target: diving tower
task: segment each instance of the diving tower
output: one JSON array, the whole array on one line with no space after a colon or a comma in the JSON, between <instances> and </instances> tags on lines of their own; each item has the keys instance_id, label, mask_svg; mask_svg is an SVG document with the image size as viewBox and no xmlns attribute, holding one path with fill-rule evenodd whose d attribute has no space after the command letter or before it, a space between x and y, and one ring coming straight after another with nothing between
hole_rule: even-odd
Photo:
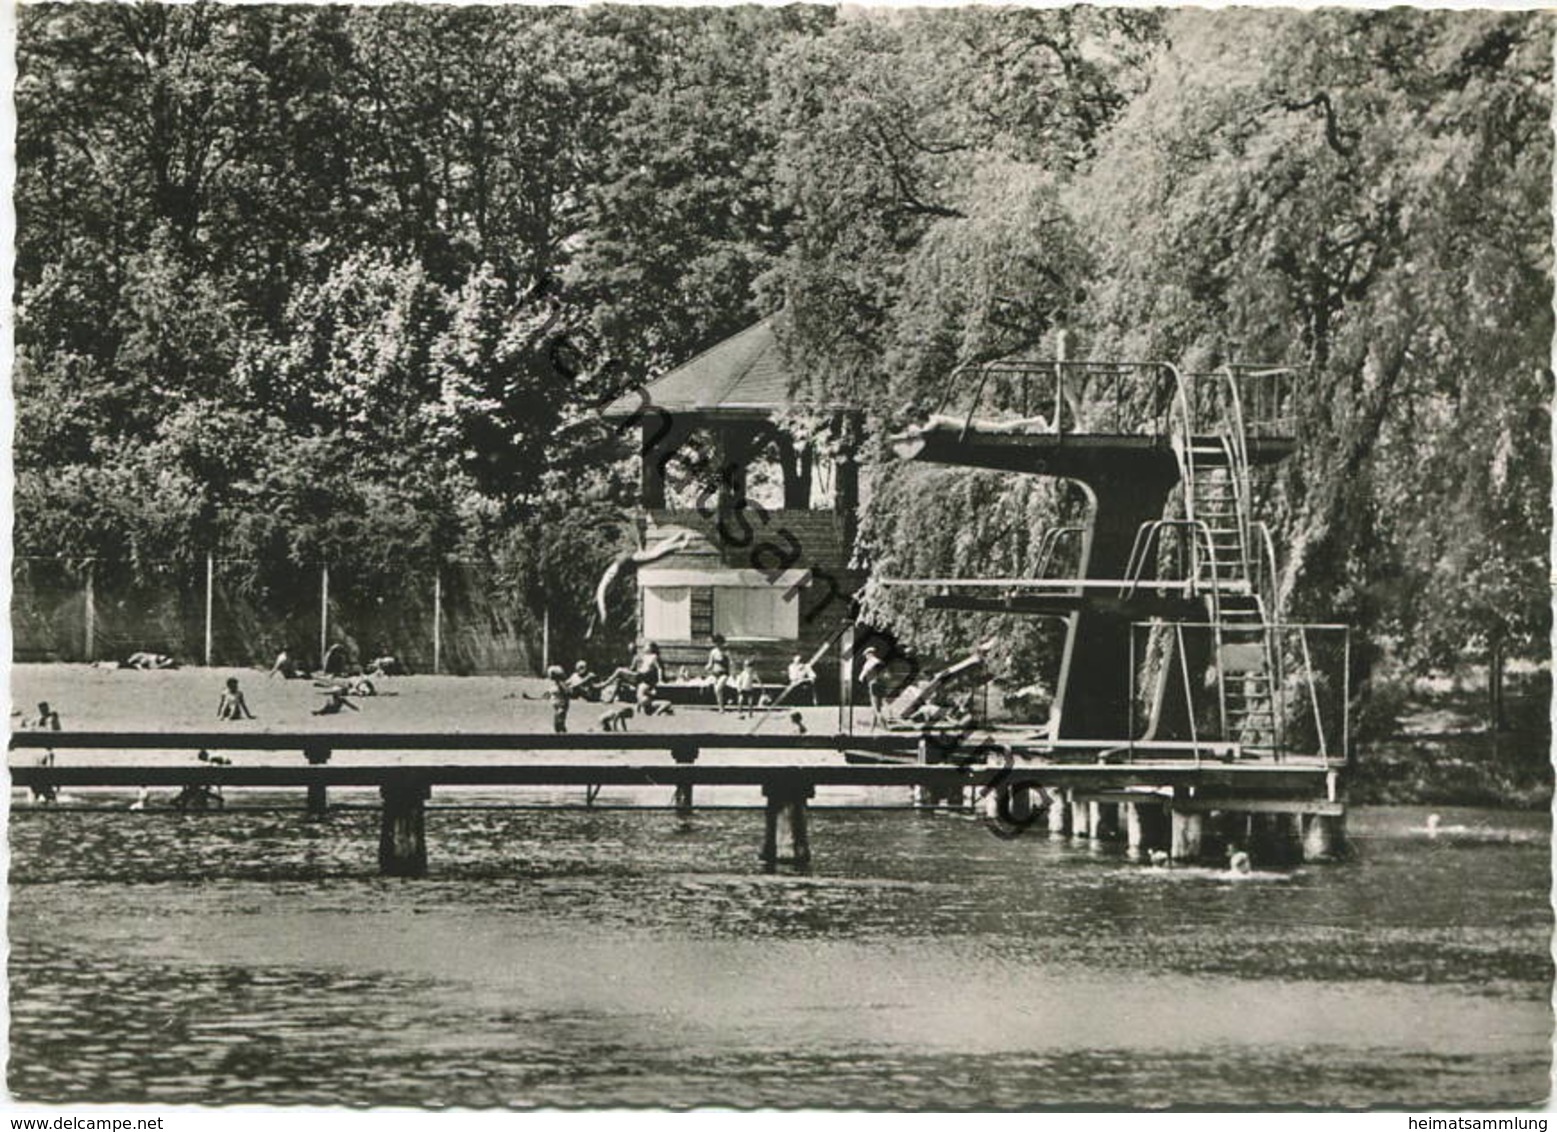
<instances>
[{"instance_id":1,"label":"diving tower","mask_svg":"<svg viewBox=\"0 0 1557 1132\"><path fill-rule=\"evenodd\" d=\"M1310 757L1333 766L1343 761L1347 742L1344 695L1338 724L1318 703L1316 684L1341 685L1313 673L1311 634L1322 627L1277 624L1277 558L1269 530L1254 514L1255 471L1275 466L1296 449L1290 369L1233 365L1196 373L1164 363L1002 360L954 372L942 412L891 439L900 460L1060 478L1079 484L1089 501L1087 522L1047 532L1034 571L1027 577L890 579L881 584L927 587L929 608L1058 618L1066 627L1052 719L1054 740L1213 740L1234 744L1243 758ZM1286 722L1297 708L1313 717L1299 728L1303 750L1296 750ZM1059 546L1074 543L1074 572L1055 571Z\"/></svg>"}]
</instances>

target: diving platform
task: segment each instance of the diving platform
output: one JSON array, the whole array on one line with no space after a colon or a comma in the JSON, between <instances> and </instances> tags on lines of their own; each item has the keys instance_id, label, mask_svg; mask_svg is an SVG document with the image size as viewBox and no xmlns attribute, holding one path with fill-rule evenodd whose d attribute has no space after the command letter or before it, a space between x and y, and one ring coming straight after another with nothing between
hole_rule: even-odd
<instances>
[{"instance_id":1,"label":"diving platform","mask_svg":"<svg viewBox=\"0 0 1557 1132\"><path fill-rule=\"evenodd\" d=\"M922 587L925 608L969 613L1056 618L1065 624L1065 637L1050 719L1056 739L1216 739L1281 754L1309 753L1330 760L1329 738L1341 737L1341 758L1349 739L1344 696L1335 720L1319 702L1321 689L1343 688L1345 673L1325 670L1309 631L1330 627L1278 625L1277 554L1268 528L1254 516L1254 474L1289 457L1297 446L1290 369L1232 364L1199 373L1160 362L1055 359L1006 358L963 366L951 374L938 412L889 438L898 458L911 462L1067 480L1085 496L1085 521L1045 532L1030 577L887 579L878 585ZM1074 563L1055 569L1062 535L1072 539Z\"/></svg>"}]
</instances>

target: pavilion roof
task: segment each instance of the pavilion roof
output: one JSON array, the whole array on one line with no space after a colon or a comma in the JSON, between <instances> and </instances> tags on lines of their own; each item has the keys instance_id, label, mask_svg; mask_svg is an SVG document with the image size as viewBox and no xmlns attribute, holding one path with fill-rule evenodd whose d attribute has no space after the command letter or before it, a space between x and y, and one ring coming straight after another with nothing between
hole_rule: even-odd
<instances>
[{"instance_id":1,"label":"pavilion roof","mask_svg":"<svg viewBox=\"0 0 1557 1132\"><path fill-rule=\"evenodd\" d=\"M795 394L791 372L784 361L775 332L775 324L783 315L774 314L721 341L647 384L644 389L654 405L669 411L714 416L766 416L810 401ZM626 416L641 407L637 392L629 392L606 409L606 416Z\"/></svg>"}]
</instances>

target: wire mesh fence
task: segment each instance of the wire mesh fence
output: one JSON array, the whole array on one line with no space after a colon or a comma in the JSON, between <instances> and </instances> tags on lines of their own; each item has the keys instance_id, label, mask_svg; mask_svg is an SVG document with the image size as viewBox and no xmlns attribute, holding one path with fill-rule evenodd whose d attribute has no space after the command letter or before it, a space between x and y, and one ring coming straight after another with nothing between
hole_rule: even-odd
<instances>
[{"instance_id":1,"label":"wire mesh fence","mask_svg":"<svg viewBox=\"0 0 1557 1132\"><path fill-rule=\"evenodd\" d=\"M319 663L329 645L340 644L357 663L392 654L412 672L466 674L534 673L542 666L546 628L484 565L451 562L433 570L408 570L390 577L358 578L319 564L266 563L210 557L187 564L147 564L21 556L13 560L12 622L14 659L20 662L120 662L137 652L161 653L184 665L249 666L268 664L282 648L311 668Z\"/></svg>"}]
</instances>

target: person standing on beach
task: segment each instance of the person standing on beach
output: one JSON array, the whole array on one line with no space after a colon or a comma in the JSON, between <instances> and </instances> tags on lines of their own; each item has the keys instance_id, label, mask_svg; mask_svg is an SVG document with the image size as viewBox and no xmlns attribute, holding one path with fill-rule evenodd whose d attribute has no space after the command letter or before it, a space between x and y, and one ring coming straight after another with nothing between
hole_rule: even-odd
<instances>
[{"instance_id":1,"label":"person standing on beach","mask_svg":"<svg viewBox=\"0 0 1557 1132\"><path fill-rule=\"evenodd\" d=\"M712 647L709 653L705 668L709 676L719 712L723 713L725 704L725 689L729 686L731 664L729 657L724 648L725 638L717 633L712 636Z\"/></svg>"},{"instance_id":2,"label":"person standing on beach","mask_svg":"<svg viewBox=\"0 0 1557 1132\"><path fill-rule=\"evenodd\" d=\"M858 677L868 693L872 714L871 726L876 729L885 723L885 682L884 675L885 665L874 646L869 646L864 651L864 657Z\"/></svg>"},{"instance_id":3,"label":"person standing on beach","mask_svg":"<svg viewBox=\"0 0 1557 1132\"><path fill-rule=\"evenodd\" d=\"M761 682L749 659L743 661L741 669L735 678L735 688L741 717L746 718L753 712L757 705Z\"/></svg>"},{"instance_id":4,"label":"person standing on beach","mask_svg":"<svg viewBox=\"0 0 1557 1132\"><path fill-rule=\"evenodd\" d=\"M24 720L22 725L25 729L34 730L60 731L62 729L59 714L47 701L40 701L37 706L37 716ZM57 800L58 792L57 787L51 785L31 787L32 798L38 802L49 803ZM51 747L37 761L38 766L53 766L55 761L55 753Z\"/></svg>"},{"instance_id":5,"label":"person standing on beach","mask_svg":"<svg viewBox=\"0 0 1557 1132\"><path fill-rule=\"evenodd\" d=\"M560 734L567 732L567 717L572 694L564 678L564 671L560 666L554 665L547 669L549 686L543 697L552 703L554 732Z\"/></svg>"}]
</instances>

